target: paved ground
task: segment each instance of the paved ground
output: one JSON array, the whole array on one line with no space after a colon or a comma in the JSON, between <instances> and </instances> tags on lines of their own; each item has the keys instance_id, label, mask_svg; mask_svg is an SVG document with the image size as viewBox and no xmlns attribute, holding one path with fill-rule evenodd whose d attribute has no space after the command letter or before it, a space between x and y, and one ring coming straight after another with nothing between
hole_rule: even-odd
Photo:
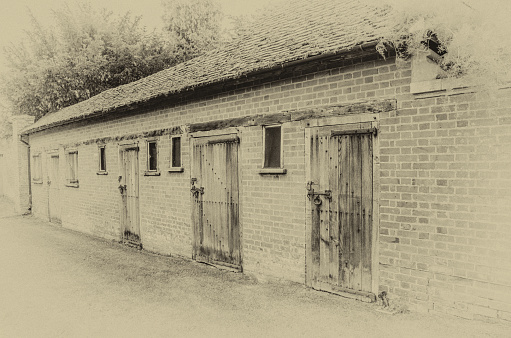
<instances>
[{"instance_id":1,"label":"paved ground","mask_svg":"<svg viewBox=\"0 0 511 338\"><path fill-rule=\"evenodd\" d=\"M408 313L393 315L379 313L376 306L309 289L297 284L281 282L259 282L245 275L223 271L184 259L154 255L57 227L29 216L15 216L5 199L0 198L0 329L0 337L182 337L193 336L216 337L266 336L293 337L511 337L511 326Z\"/></svg>"}]
</instances>

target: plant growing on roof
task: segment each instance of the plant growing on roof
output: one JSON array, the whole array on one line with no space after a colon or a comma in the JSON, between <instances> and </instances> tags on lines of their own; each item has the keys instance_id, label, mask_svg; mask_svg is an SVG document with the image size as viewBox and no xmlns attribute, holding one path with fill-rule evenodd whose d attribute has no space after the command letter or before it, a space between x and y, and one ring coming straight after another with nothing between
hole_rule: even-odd
<instances>
[{"instance_id":1,"label":"plant growing on roof","mask_svg":"<svg viewBox=\"0 0 511 338\"><path fill-rule=\"evenodd\" d=\"M486 83L508 81L510 76L511 46L509 35L509 16L511 12L511 3L506 0L491 0L483 2L478 0L454 0L450 1L434 0L427 1L415 0L365 0L373 5L382 7L382 2L389 10L389 23L386 31L382 32L382 42L388 42L402 53L404 45L407 51L413 54L419 50L423 50L428 43L433 43L442 56L439 61L447 76L456 77L462 74L477 78Z\"/></svg>"}]
</instances>

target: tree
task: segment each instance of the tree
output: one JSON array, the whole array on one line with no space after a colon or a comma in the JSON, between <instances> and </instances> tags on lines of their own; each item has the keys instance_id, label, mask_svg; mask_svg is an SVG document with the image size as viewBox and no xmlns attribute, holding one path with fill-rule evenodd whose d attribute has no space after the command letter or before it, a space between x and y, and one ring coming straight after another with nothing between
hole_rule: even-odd
<instances>
[{"instance_id":1,"label":"tree","mask_svg":"<svg viewBox=\"0 0 511 338\"><path fill-rule=\"evenodd\" d=\"M53 11L54 25L49 27L44 27L31 12L32 25L27 32L25 40L9 47L5 51L10 72L3 74L2 92L14 106L13 113L34 115L37 119L45 115L89 98L105 90L134 81L193 57L214 46L219 39L217 34L220 11L211 7L200 7L195 1L189 6L180 7L179 17L173 17L164 32L148 31L140 25L139 18L127 13L117 17L111 11L94 9L89 3L78 3L74 6L67 6Z\"/></svg>"},{"instance_id":2,"label":"tree","mask_svg":"<svg viewBox=\"0 0 511 338\"><path fill-rule=\"evenodd\" d=\"M8 138L12 136L12 124L9 119L8 109L7 109L5 105L0 102L0 139L3 139Z\"/></svg>"},{"instance_id":3,"label":"tree","mask_svg":"<svg viewBox=\"0 0 511 338\"><path fill-rule=\"evenodd\" d=\"M434 40L439 46L441 52L445 53L440 61L440 66L444 69L447 76L455 77L465 75L477 78L483 83L509 81L511 66L511 47L509 35L509 16L511 12L511 2L504 0L489 0L484 2L476 0L454 0L450 1L436 0L425 1L419 0L367 0L376 6L382 6L382 2L391 14L387 30L382 32L382 42L389 43L402 52L404 46L412 54L424 48L428 41Z\"/></svg>"},{"instance_id":4,"label":"tree","mask_svg":"<svg viewBox=\"0 0 511 338\"><path fill-rule=\"evenodd\" d=\"M164 23L164 29L173 41L184 50L185 54L189 57L194 57L206 51L217 48L227 41L232 37L226 27L226 20L231 18L226 17L223 12L219 3L214 0L163 0L162 3L164 11L163 17Z\"/></svg>"}]
</instances>

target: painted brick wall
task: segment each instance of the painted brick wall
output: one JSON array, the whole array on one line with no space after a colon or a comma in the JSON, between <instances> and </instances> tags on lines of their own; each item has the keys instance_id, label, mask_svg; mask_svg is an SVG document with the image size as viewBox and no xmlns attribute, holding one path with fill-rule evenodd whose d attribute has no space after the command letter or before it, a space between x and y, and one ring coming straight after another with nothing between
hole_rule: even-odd
<instances>
[{"instance_id":1,"label":"painted brick wall","mask_svg":"<svg viewBox=\"0 0 511 338\"><path fill-rule=\"evenodd\" d=\"M145 139L137 134L157 129L185 126L189 124L259 114L388 98L397 100L398 110L381 114L379 137L380 171L379 285L397 302L403 302L418 310L438 311L469 317L510 318L510 233L509 229L511 178L509 92L499 91L496 98L470 93L410 94L411 64L389 59L350 64L341 67L240 89L176 106L102 122L61 127L30 135L32 150L44 153L58 147L61 155L61 173L65 173L64 148L75 147L79 152L79 188L62 187L63 226L109 238L120 238L120 197L117 180L119 173L118 140L106 139L108 175L96 175L99 138L133 135L130 142L139 142L141 235L144 248L161 253L191 256L190 157L188 134L182 134L184 172L168 172L170 157L170 135L158 136L159 176L143 176L146 159ZM285 175L259 175L262 162L262 126L240 127L241 205L242 243L244 270L250 273L270 275L304 283L305 263L305 219L306 193L304 124L297 122L283 123ZM34 213L40 217L46 217L45 191L47 185L33 186Z\"/></svg>"},{"instance_id":2,"label":"painted brick wall","mask_svg":"<svg viewBox=\"0 0 511 338\"><path fill-rule=\"evenodd\" d=\"M12 146L12 138L5 139L0 139L0 196L4 196L12 200L14 199L15 191L18 188L14 186L14 175L17 174L17 169L15 165L17 161L16 160L13 155Z\"/></svg>"}]
</instances>

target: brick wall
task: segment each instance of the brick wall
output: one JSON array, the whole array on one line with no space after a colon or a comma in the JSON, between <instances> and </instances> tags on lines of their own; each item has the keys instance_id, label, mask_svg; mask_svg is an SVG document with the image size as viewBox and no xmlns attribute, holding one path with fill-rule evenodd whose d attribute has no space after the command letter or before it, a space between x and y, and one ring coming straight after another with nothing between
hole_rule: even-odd
<instances>
[{"instance_id":1,"label":"brick wall","mask_svg":"<svg viewBox=\"0 0 511 338\"><path fill-rule=\"evenodd\" d=\"M119 174L118 149L121 136L131 135L129 142L139 142L141 235L144 248L161 253L191 256L190 155L188 133L182 135L184 172L168 172L170 157L170 135L157 136L160 176L143 176L147 156L143 132L181 126L184 131L189 124L251 115L390 98L397 100L397 110L380 113L379 150L380 171L379 290L386 290L396 302L403 302L418 310L438 311L471 317L484 316L509 320L510 286L509 282L510 252L509 212L510 192L510 128L508 92L499 91L496 98L470 93L410 94L411 63L388 60L347 61L344 66L243 88L179 105L95 123L70 125L30 135L31 150L46 154L57 147L61 157L61 173L65 173L64 148L73 147L79 151L79 188L62 187L63 226L109 238L120 238L120 197L117 179ZM240 190L243 264L245 272L275 276L304 283L305 265L306 172L305 165L305 124L297 121L283 123L285 175L261 175L263 126L240 127ZM33 185L34 214L47 218L47 184ZM106 143L108 175L97 175L98 145Z\"/></svg>"},{"instance_id":2,"label":"brick wall","mask_svg":"<svg viewBox=\"0 0 511 338\"><path fill-rule=\"evenodd\" d=\"M511 308L511 238L509 229L511 212L511 132L509 115L511 111L510 89L487 92L472 93L468 90L443 94L402 95L398 110L381 117L381 209L380 236L381 287L402 297L419 309L445 312L469 318L480 317L510 319Z\"/></svg>"}]
</instances>

